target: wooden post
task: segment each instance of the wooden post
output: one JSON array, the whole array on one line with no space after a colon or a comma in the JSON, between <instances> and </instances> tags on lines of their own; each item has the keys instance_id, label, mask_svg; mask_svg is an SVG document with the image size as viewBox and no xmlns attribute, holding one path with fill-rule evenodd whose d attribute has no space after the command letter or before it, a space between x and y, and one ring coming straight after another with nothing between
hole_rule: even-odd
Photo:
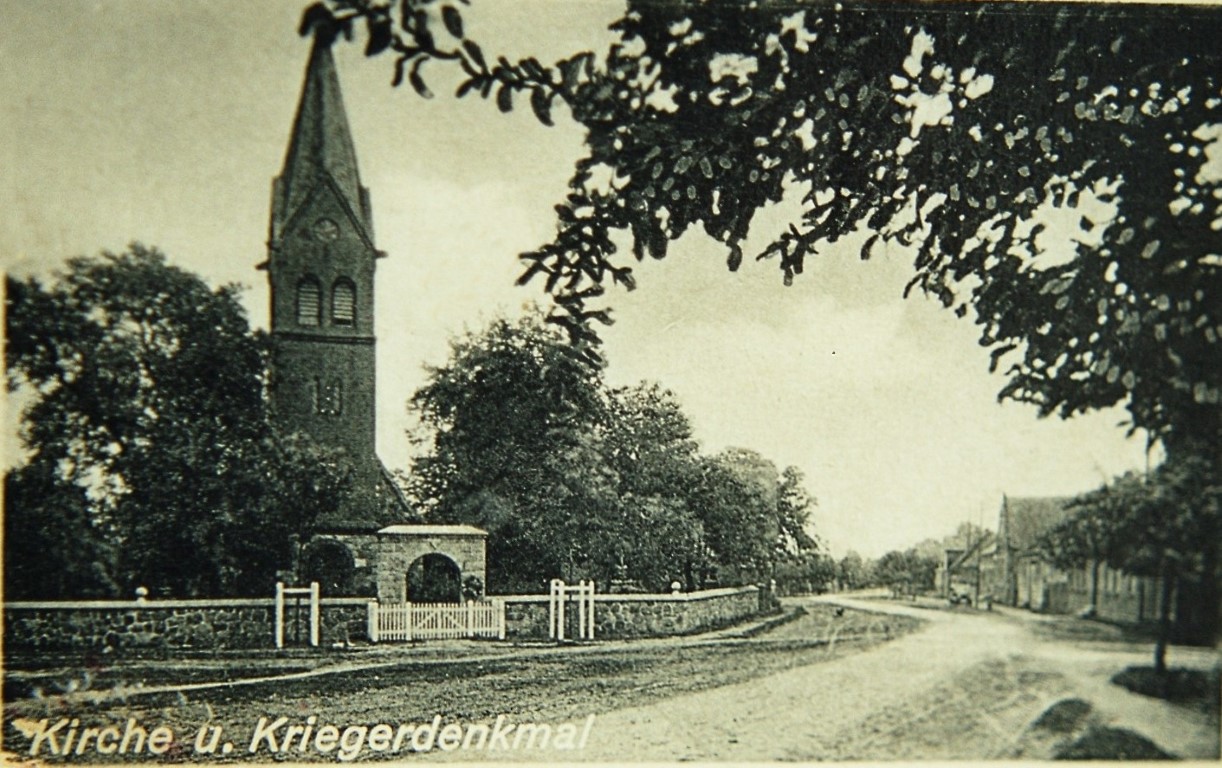
<instances>
[{"instance_id":1,"label":"wooden post","mask_svg":"<svg viewBox=\"0 0 1222 768\"><path fill-rule=\"evenodd\" d=\"M552 580L549 584L548 611L548 616L549 626L548 633L549 639L555 639L555 614L556 610L555 599L556 590L555 585L555 580Z\"/></svg>"},{"instance_id":2,"label":"wooden post","mask_svg":"<svg viewBox=\"0 0 1222 768\"><path fill-rule=\"evenodd\" d=\"M466 605L466 631L467 637L474 637L475 633L475 606L473 601L468 601Z\"/></svg>"},{"instance_id":3,"label":"wooden post","mask_svg":"<svg viewBox=\"0 0 1222 768\"><path fill-rule=\"evenodd\" d=\"M278 649L283 649L283 627L284 595L284 586L283 582L277 582L276 586L274 616L275 647Z\"/></svg>"},{"instance_id":4,"label":"wooden post","mask_svg":"<svg viewBox=\"0 0 1222 768\"><path fill-rule=\"evenodd\" d=\"M594 606L595 584L594 580L590 580L588 587L589 591L588 600L589 598L589 604L587 617L588 625L588 639L593 640L595 636L595 613Z\"/></svg>"},{"instance_id":5,"label":"wooden post","mask_svg":"<svg viewBox=\"0 0 1222 768\"><path fill-rule=\"evenodd\" d=\"M549 613L549 639L563 639L562 621L558 621L558 618L562 616L562 609L560 598L563 582L557 579L550 580L550 586L548 607Z\"/></svg>"},{"instance_id":6,"label":"wooden post","mask_svg":"<svg viewBox=\"0 0 1222 768\"><path fill-rule=\"evenodd\" d=\"M586 582L584 579L579 581L577 588L578 606L578 639L586 639L586 614L587 614L585 597L586 589Z\"/></svg>"},{"instance_id":7,"label":"wooden post","mask_svg":"<svg viewBox=\"0 0 1222 768\"><path fill-rule=\"evenodd\" d=\"M494 603L498 609L498 639L502 640L506 639L506 604L502 599Z\"/></svg>"},{"instance_id":8,"label":"wooden post","mask_svg":"<svg viewBox=\"0 0 1222 768\"><path fill-rule=\"evenodd\" d=\"M318 582L311 582L310 589L310 643L312 647L318 647L320 643L321 616L320 603L320 590Z\"/></svg>"},{"instance_id":9,"label":"wooden post","mask_svg":"<svg viewBox=\"0 0 1222 768\"><path fill-rule=\"evenodd\" d=\"M405 610L406 624L406 640L409 642L413 641L413 632L415 616L414 615L413 605L411 602L407 602L404 606Z\"/></svg>"},{"instance_id":10,"label":"wooden post","mask_svg":"<svg viewBox=\"0 0 1222 768\"><path fill-rule=\"evenodd\" d=\"M367 605L367 635L371 643L377 643L379 640L379 629L378 625L379 619L377 601L371 600Z\"/></svg>"}]
</instances>

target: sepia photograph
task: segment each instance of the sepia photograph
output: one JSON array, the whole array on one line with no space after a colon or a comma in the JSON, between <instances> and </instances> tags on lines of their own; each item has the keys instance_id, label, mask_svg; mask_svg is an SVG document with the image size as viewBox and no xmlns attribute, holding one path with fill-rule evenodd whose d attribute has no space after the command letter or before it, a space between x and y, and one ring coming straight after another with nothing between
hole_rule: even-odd
<instances>
[{"instance_id":1,"label":"sepia photograph","mask_svg":"<svg viewBox=\"0 0 1222 768\"><path fill-rule=\"evenodd\" d=\"M0 0L0 268L4 273L3 509L0 757L15 764L456 762L615 763L1219 761L1222 682L1222 4L960 0Z\"/></svg>"}]
</instances>

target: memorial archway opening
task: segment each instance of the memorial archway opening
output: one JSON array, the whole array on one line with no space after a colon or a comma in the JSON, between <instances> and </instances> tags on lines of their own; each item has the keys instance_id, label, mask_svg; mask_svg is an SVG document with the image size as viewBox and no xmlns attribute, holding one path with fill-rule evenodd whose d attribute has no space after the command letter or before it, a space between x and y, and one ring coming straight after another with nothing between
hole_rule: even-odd
<instances>
[{"instance_id":1,"label":"memorial archway opening","mask_svg":"<svg viewBox=\"0 0 1222 768\"><path fill-rule=\"evenodd\" d=\"M408 601L414 603L460 603L462 598L462 571L459 565L448 556L438 553L429 553L415 559L408 568L406 575L406 593Z\"/></svg>"}]
</instances>

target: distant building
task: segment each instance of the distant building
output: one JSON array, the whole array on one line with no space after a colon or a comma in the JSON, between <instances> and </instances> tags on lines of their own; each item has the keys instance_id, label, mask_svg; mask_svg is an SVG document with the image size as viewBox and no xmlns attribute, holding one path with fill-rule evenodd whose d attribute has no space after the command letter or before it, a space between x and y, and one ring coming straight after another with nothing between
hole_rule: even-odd
<instances>
[{"instance_id":1,"label":"distant building","mask_svg":"<svg viewBox=\"0 0 1222 768\"><path fill-rule=\"evenodd\" d=\"M935 585L940 595L949 599L968 597L973 604L997 600L997 587L1000 577L997 553L997 538L991 531L986 531L973 541L964 541L961 546L949 547L943 550L942 558L935 573Z\"/></svg>"},{"instance_id":2,"label":"distant building","mask_svg":"<svg viewBox=\"0 0 1222 768\"><path fill-rule=\"evenodd\" d=\"M1068 613L1067 574L1055 568L1044 559L1037 545L1039 538L1067 517L1065 507L1071 499L1056 497L1022 498L1004 496L999 515L997 539L1000 568L999 599L1003 603L1039 611Z\"/></svg>"},{"instance_id":3,"label":"distant building","mask_svg":"<svg viewBox=\"0 0 1222 768\"><path fill-rule=\"evenodd\" d=\"M997 596L1001 603L1041 612L1065 614L1082 612L1091 606L1091 570L1089 566L1066 571L1055 568L1038 548L1039 538L1068 517L1067 505L1072 499L1059 497L1026 498L1004 496L1000 508L997 539L998 579ZM1102 564L1099 570L1096 616L1106 620L1127 623L1149 622L1159 618L1160 579L1134 575Z\"/></svg>"}]
</instances>

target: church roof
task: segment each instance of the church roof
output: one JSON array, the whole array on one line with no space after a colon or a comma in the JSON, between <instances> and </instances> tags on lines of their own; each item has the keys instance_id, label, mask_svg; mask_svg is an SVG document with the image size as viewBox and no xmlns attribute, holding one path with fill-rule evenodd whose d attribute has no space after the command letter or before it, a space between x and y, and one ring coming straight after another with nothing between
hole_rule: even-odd
<instances>
[{"instance_id":1,"label":"church roof","mask_svg":"<svg viewBox=\"0 0 1222 768\"><path fill-rule=\"evenodd\" d=\"M345 111L337 73L329 41L316 37L313 45L283 168L275 183L272 217L272 240L279 239L284 227L315 189L321 185L330 185L368 235L372 230L367 201L367 192L361 187L355 150Z\"/></svg>"}]
</instances>

